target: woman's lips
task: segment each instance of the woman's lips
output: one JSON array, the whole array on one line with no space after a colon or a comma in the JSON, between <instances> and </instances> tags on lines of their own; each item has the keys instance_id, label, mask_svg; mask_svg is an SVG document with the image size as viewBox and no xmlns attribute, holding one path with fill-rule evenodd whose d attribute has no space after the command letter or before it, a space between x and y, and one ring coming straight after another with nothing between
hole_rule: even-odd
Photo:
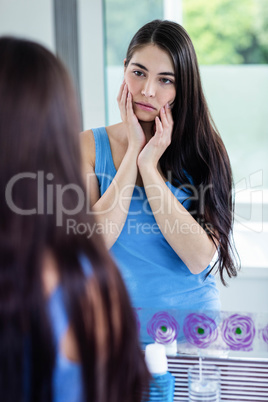
<instances>
[{"instance_id":1,"label":"woman's lips","mask_svg":"<svg viewBox=\"0 0 268 402\"><path fill-rule=\"evenodd\" d=\"M139 108L143 110L149 111L153 111L157 109L150 104L139 102L135 102L135 105Z\"/></svg>"}]
</instances>

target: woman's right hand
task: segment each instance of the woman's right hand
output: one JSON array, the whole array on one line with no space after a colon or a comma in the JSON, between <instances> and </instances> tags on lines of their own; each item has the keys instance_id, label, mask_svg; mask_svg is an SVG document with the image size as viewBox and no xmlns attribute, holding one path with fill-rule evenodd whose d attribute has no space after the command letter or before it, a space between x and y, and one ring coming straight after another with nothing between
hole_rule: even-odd
<instances>
[{"instance_id":1,"label":"woman's right hand","mask_svg":"<svg viewBox=\"0 0 268 402\"><path fill-rule=\"evenodd\" d=\"M128 139L128 147L137 152L137 156L144 146L146 142L145 135L141 126L133 110L132 101L132 96L128 89L127 84L123 81L122 85L121 85L117 99L118 105L120 110L121 118L126 128Z\"/></svg>"}]
</instances>

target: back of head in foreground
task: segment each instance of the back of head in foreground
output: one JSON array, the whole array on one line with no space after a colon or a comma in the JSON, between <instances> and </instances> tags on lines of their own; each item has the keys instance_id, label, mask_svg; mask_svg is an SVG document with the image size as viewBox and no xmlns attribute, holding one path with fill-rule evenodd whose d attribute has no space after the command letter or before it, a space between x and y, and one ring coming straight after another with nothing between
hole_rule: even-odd
<instances>
[{"instance_id":1,"label":"back of head in foreground","mask_svg":"<svg viewBox=\"0 0 268 402\"><path fill-rule=\"evenodd\" d=\"M69 319L77 345L81 366L86 401L107 402L140 401L142 389L148 377L138 342L135 319L124 285L118 272L105 249L102 239L95 234L89 239L72 231L67 232L68 219L73 218L77 224L94 224L92 216L86 212L86 201L82 196L86 194L80 172L80 157L78 137L79 127L76 99L66 70L55 56L43 47L33 42L11 38L0 38L0 208L1 212L0 229L0 390L1 400L8 402L24 401L25 383L31 384L29 400L36 402L53 400L52 379L55 356L51 325L47 311L47 296L44 291L43 274L44 255L49 252L55 260ZM93 267L90 279L86 278L81 265L81 257L88 259Z\"/></svg>"}]
</instances>

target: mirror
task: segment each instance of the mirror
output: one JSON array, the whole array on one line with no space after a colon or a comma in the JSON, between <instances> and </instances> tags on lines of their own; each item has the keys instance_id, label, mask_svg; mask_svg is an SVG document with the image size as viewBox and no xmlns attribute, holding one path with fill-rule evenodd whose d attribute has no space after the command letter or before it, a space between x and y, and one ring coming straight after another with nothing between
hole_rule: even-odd
<instances>
[{"instance_id":1,"label":"mirror","mask_svg":"<svg viewBox=\"0 0 268 402\"><path fill-rule=\"evenodd\" d=\"M268 147L268 122L267 115L268 93L268 81L267 24L268 18L267 1L248 1L246 7L243 0L232 2L224 11L220 10L221 1L217 2L218 6L214 8L209 0L180 0L182 18L195 46L200 63L200 69L204 89L212 115L229 153L234 172L236 199L236 207L234 236L241 259L242 268L237 278L230 280L227 288L223 287L218 279L223 310L234 311L268 311L268 178L268 164L266 155ZM130 38L141 24L154 18L164 18L168 15L167 2L163 0L149 0L142 9L135 6L130 2L128 7L119 7L120 0L106 0L104 20L105 28L103 33L102 26L102 5L84 0L77 0L79 75L84 125L85 129L114 123L119 121L116 98L123 74L122 61ZM56 52L55 27L55 8L58 1L30 0L0 0L0 34L19 35L36 40ZM103 35L106 46L103 53ZM106 73L106 88L103 78ZM104 95L106 89L106 100Z\"/></svg>"},{"instance_id":2,"label":"mirror","mask_svg":"<svg viewBox=\"0 0 268 402\"><path fill-rule=\"evenodd\" d=\"M106 60L108 104L108 120L110 125L121 120L115 99L123 76L122 64L129 41L138 28L144 23L154 18L166 18L168 11L168 3L175 3L180 9L177 14L171 15L171 20L176 15L177 23L182 21L194 44L200 66L201 77L204 90L212 116L222 137L230 157L234 175L236 205L235 212L234 238L241 261L242 268L237 277L229 280L229 287L224 287L217 278L219 288L221 293L222 309L232 311L268 311L268 253L267 249L268 239L268 165L267 157L268 141L268 121L266 117L268 100L268 66L267 41L268 3L264 1L245 1L228 2L221 0L214 4L207 0L184 0L171 2L159 1L150 1L150 7L157 15L152 18L146 7L137 10L130 8L114 8L120 1L106 0L105 30L106 34ZM114 21L120 19L121 23L116 25ZM120 35L123 29L125 35Z\"/></svg>"}]
</instances>

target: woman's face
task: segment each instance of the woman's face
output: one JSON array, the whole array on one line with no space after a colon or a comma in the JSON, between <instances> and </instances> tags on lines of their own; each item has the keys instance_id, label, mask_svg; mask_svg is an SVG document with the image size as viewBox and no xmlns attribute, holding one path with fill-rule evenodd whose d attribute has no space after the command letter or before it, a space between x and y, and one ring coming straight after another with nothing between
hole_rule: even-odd
<instances>
[{"instance_id":1,"label":"woman's face","mask_svg":"<svg viewBox=\"0 0 268 402\"><path fill-rule=\"evenodd\" d=\"M135 51L126 68L124 74L125 81L128 86L128 90L131 92L133 100L133 110L139 120L144 121L153 121L159 114L161 108L168 103L171 104L174 100L176 95L175 80L175 73L172 61L168 53L153 44L149 44Z\"/></svg>"}]
</instances>

